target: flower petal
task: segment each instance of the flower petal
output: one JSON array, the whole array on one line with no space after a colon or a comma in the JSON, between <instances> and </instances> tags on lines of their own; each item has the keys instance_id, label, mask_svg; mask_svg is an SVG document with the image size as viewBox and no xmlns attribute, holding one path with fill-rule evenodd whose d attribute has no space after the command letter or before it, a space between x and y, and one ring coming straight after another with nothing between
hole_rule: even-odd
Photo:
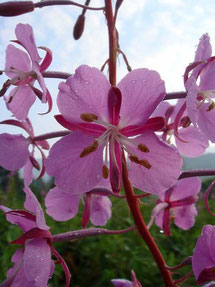
<instances>
[{"instance_id":1,"label":"flower petal","mask_svg":"<svg viewBox=\"0 0 215 287\"><path fill-rule=\"evenodd\" d=\"M198 119L198 123L199 127L208 139L212 141L213 142L215 142L215 109L213 109L209 111L208 110L210 104L204 104L199 108Z\"/></svg>"},{"instance_id":2,"label":"flower petal","mask_svg":"<svg viewBox=\"0 0 215 287\"><path fill-rule=\"evenodd\" d=\"M196 83L196 79L194 77L190 77L186 82L187 95L186 100L186 106L188 115L194 126L197 126L198 116L198 106L196 105L200 104L197 99L197 94L199 91L199 89Z\"/></svg>"},{"instance_id":3,"label":"flower petal","mask_svg":"<svg viewBox=\"0 0 215 287\"><path fill-rule=\"evenodd\" d=\"M158 105L162 100L165 94L165 88L164 83L157 72L144 69L138 69L132 71L123 78L118 85L118 87L121 91L122 95L122 101L120 115L121 119L119 125L123 127L129 125L143 125Z\"/></svg>"},{"instance_id":4,"label":"flower petal","mask_svg":"<svg viewBox=\"0 0 215 287\"><path fill-rule=\"evenodd\" d=\"M182 207L177 207L173 209L174 217L175 217L174 221L176 225L184 230L188 230L189 229L194 225L195 221L195 217L196 217L198 213L196 208L194 204L191 205Z\"/></svg>"},{"instance_id":5,"label":"flower petal","mask_svg":"<svg viewBox=\"0 0 215 287\"><path fill-rule=\"evenodd\" d=\"M137 149L135 150L135 154L139 159L143 159L148 161L152 168L146 168L137 163L131 162L129 172L131 181L133 185L147 193L156 194L163 192L175 184L179 175L182 164L182 160L177 151L173 146L169 146L166 144L160 141L158 137L152 132L146 132L146 133L132 140L136 145L143 144L147 146L150 152L144 153Z\"/></svg>"},{"instance_id":6,"label":"flower petal","mask_svg":"<svg viewBox=\"0 0 215 287\"><path fill-rule=\"evenodd\" d=\"M15 171L19 169L24 166L28 159L29 155L28 147L29 143L27 139L21 135L12 135L5 133L1 134L0 135L0 165L6 169L8 170Z\"/></svg>"},{"instance_id":7,"label":"flower petal","mask_svg":"<svg viewBox=\"0 0 215 287\"><path fill-rule=\"evenodd\" d=\"M31 63L29 58L27 54L26 53L10 44L10 45L7 46L6 55L6 61L5 70L12 70L12 68L14 68L23 72L30 72L31 70ZM17 74L10 72L6 72L6 75L11 78L12 78L15 76L17 76Z\"/></svg>"},{"instance_id":8,"label":"flower petal","mask_svg":"<svg viewBox=\"0 0 215 287\"><path fill-rule=\"evenodd\" d=\"M36 197L30 189L31 188L26 187L25 186L24 191L26 195L26 199L24 204L25 208L32 212L36 215L36 221L37 227L43 230L48 230L49 228L46 224L44 214L40 204Z\"/></svg>"},{"instance_id":9,"label":"flower petal","mask_svg":"<svg viewBox=\"0 0 215 287\"><path fill-rule=\"evenodd\" d=\"M81 199L81 195L75 195L67 192L63 192L63 191L56 187L49 191L45 199L46 212L53 218L58 221L65 221L71 219L77 214L80 200Z\"/></svg>"},{"instance_id":10,"label":"flower petal","mask_svg":"<svg viewBox=\"0 0 215 287\"><path fill-rule=\"evenodd\" d=\"M9 109L18 120L24 120L27 118L29 110L35 101L36 100L36 96L32 89L28 86L21 86L14 88L10 93L8 97L9 98L5 98L6 100L8 109ZM12 100L9 99L13 98L12 99Z\"/></svg>"},{"instance_id":11,"label":"flower petal","mask_svg":"<svg viewBox=\"0 0 215 287\"><path fill-rule=\"evenodd\" d=\"M65 118L69 121L76 122L80 122L82 121L80 117L82 113L91 113L97 116L101 120L109 121L108 106L108 94L110 87L110 85L107 79L102 72L95 68L93 68L83 65L77 69L75 74L67 79L66 83L60 83L59 88L59 92L57 100L58 106L60 111Z\"/></svg>"},{"instance_id":12,"label":"flower petal","mask_svg":"<svg viewBox=\"0 0 215 287\"><path fill-rule=\"evenodd\" d=\"M207 34L203 34L199 41L199 42L195 55L195 62L208 60L211 56L212 52L212 48L210 42L210 38L208 34L206 33Z\"/></svg>"},{"instance_id":13,"label":"flower petal","mask_svg":"<svg viewBox=\"0 0 215 287\"><path fill-rule=\"evenodd\" d=\"M35 62L34 61L39 63L41 59L38 53L34 38L32 27L28 24L21 24L21 23L16 26L15 32L17 39L20 43L28 52L33 62Z\"/></svg>"},{"instance_id":14,"label":"flower petal","mask_svg":"<svg viewBox=\"0 0 215 287\"><path fill-rule=\"evenodd\" d=\"M106 224L107 220L109 220L111 216L111 208L112 204L109 198L105 196L94 195L92 198L92 202L90 216L90 220L93 225L98 226L103 226Z\"/></svg>"},{"instance_id":15,"label":"flower petal","mask_svg":"<svg viewBox=\"0 0 215 287\"><path fill-rule=\"evenodd\" d=\"M94 141L94 139L79 132L74 132L66 136L53 145L51 149L48 157L46 161L46 170L48 174L55 177L55 183L58 188L66 192L70 192L74 194L81 194L87 192L95 186L100 181L102 177L103 157L103 146L99 146L96 151L90 153L84 157L80 157L80 155L84 149L90 146Z\"/></svg>"},{"instance_id":16,"label":"flower petal","mask_svg":"<svg viewBox=\"0 0 215 287\"><path fill-rule=\"evenodd\" d=\"M34 281L34 286L37 287L42 287L47 286L51 271L51 253L50 248L45 239L32 239L25 244L24 259L24 267L26 276L29 281Z\"/></svg>"},{"instance_id":17,"label":"flower petal","mask_svg":"<svg viewBox=\"0 0 215 287\"><path fill-rule=\"evenodd\" d=\"M213 278L205 278L206 280L199 282L199 278L201 274L204 270L215 266L215 262L214 258L215 252L215 226L209 225L205 225L202 230L202 233L197 242L192 259L192 266L195 277L197 281L197 283L202 284L208 281L215 279L215 275L213 275Z\"/></svg>"},{"instance_id":18,"label":"flower petal","mask_svg":"<svg viewBox=\"0 0 215 287\"><path fill-rule=\"evenodd\" d=\"M179 180L175 186L174 185L173 190L170 197L171 201L175 201L183 199L188 197L197 195L200 191L201 187L201 180L197 177L193 178L188 178Z\"/></svg>"},{"instance_id":19,"label":"flower petal","mask_svg":"<svg viewBox=\"0 0 215 287\"><path fill-rule=\"evenodd\" d=\"M131 281L124 279L115 279L111 280L111 281L115 287L133 287L133 283Z\"/></svg>"},{"instance_id":20,"label":"flower petal","mask_svg":"<svg viewBox=\"0 0 215 287\"><path fill-rule=\"evenodd\" d=\"M208 140L205 136L201 131L201 130L192 126L188 126L190 127L180 129L178 133L179 133L179 137L185 141L183 142L177 138L175 138L176 144L179 151L182 155L189 157L197 157L203 154L208 146L209 146Z\"/></svg>"}]
</instances>

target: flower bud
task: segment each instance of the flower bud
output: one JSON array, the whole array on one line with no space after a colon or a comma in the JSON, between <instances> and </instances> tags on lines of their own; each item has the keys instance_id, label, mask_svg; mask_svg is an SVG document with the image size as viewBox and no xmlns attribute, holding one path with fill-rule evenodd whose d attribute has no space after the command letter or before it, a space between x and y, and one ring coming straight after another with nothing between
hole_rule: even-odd
<instances>
[{"instance_id":1,"label":"flower bud","mask_svg":"<svg viewBox=\"0 0 215 287\"><path fill-rule=\"evenodd\" d=\"M5 2L0 4L0 16L8 17L15 16L23 14L30 12L32 12L34 9L34 3L31 1L13 1L9 2Z\"/></svg>"},{"instance_id":2,"label":"flower bud","mask_svg":"<svg viewBox=\"0 0 215 287\"><path fill-rule=\"evenodd\" d=\"M81 37L84 30L85 20L85 16L81 14L80 16L79 14L79 16L74 27L73 32L73 36L75 40L77 40Z\"/></svg>"}]
</instances>

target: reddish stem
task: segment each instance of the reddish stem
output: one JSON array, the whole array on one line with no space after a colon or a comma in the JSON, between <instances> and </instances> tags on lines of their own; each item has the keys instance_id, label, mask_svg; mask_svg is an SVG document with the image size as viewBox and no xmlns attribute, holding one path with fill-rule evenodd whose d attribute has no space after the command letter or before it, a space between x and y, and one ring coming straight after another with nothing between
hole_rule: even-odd
<instances>
[{"instance_id":1,"label":"reddish stem","mask_svg":"<svg viewBox=\"0 0 215 287\"><path fill-rule=\"evenodd\" d=\"M117 35L115 27L115 23L113 13L112 4L112 0L105 0L105 10L108 28L109 44L109 62L108 60L109 66L109 79L110 83L112 86L116 86L116 68L117 48Z\"/></svg>"},{"instance_id":2,"label":"reddish stem","mask_svg":"<svg viewBox=\"0 0 215 287\"><path fill-rule=\"evenodd\" d=\"M166 264L164 259L159 249L149 231L142 217L140 209L138 203L138 199L135 195L133 191L132 187L128 178L128 172L125 158L123 155L122 166L122 175L123 183L127 201L133 217L137 229L150 250L154 258L161 273L164 282L166 287L171 287L175 286L172 278L171 273L166 267Z\"/></svg>"}]
</instances>

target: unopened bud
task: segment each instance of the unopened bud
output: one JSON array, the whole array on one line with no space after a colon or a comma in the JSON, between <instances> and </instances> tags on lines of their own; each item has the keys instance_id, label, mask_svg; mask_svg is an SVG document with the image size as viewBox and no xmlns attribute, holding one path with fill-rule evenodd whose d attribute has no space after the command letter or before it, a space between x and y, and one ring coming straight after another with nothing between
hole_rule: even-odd
<instances>
[{"instance_id":1,"label":"unopened bud","mask_svg":"<svg viewBox=\"0 0 215 287\"><path fill-rule=\"evenodd\" d=\"M139 150L143 152L148 153L149 151L148 147L147 146L143 144L139 144L138 147Z\"/></svg>"},{"instance_id":2,"label":"unopened bud","mask_svg":"<svg viewBox=\"0 0 215 287\"><path fill-rule=\"evenodd\" d=\"M31 12L34 10L34 3L31 1L12 1L10 2L5 2L0 4L0 16L8 17L21 15L26 13Z\"/></svg>"},{"instance_id":3,"label":"unopened bud","mask_svg":"<svg viewBox=\"0 0 215 287\"><path fill-rule=\"evenodd\" d=\"M107 166L105 165L103 165L103 178L106 179L109 177L109 170Z\"/></svg>"},{"instance_id":4,"label":"unopened bud","mask_svg":"<svg viewBox=\"0 0 215 287\"><path fill-rule=\"evenodd\" d=\"M78 40L82 35L84 30L85 20L85 16L81 14L81 16L80 14L75 24L73 31L73 36L75 40Z\"/></svg>"},{"instance_id":5,"label":"unopened bud","mask_svg":"<svg viewBox=\"0 0 215 287\"><path fill-rule=\"evenodd\" d=\"M90 154L91 153L96 151L98 147L98 141L94 141L93 144L87 147L81 152L80 156L81 158L86 156Z\"/></svg>"},{"instance_id":6,"label":"unopened bud","mask_svg":"<svg viewBox=\"0 0 215 287\"><path fill-rule=\"evenodd\" d=\"M84 113L82 114L81 114L80 118L84 121L89 122L93 122L93 121L98 119L98 118L95 114L89 113Z\"/></svg>"}]
</instances>

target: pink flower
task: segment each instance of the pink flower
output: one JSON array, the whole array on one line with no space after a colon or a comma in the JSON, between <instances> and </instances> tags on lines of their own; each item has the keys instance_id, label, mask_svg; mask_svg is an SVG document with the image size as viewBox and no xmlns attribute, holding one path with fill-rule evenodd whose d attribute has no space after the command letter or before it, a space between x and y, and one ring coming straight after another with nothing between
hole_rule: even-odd
<instances>
[{"instance_id":1,"label":"pink flower","mask_svg":"<svg viewBox=\"0 0 215 287\"><path fill-rule=\"evenodd\" d=\"M185 156L190 157L196 157L202 155L205 151L209 144L207 139L202 131L198 128L191 125L191 122L187 116L187 114L185 111L183 114L179 124L178 136L174 137L175 119L179 111L184 103L184 100L179 100L175 106L171 106L168 102L161 102L160 104L153 114L153 116L162 116L164 119L164 126L162 129L162 139L170 144L173 136L175 139L175 143L180 153Z\"/></svg>"},{"instance_id":2,"label":"pink flower","mask_svg":"<svg viewBox=\"0 0 215 287\"><path fill-rule=\"evenodd\" d=\"M185 74L185 86L187 91L186 104L188 115L194 125L199 127L207 137L207 138L213 142L215 141L215 114L213 98L215 97L215 66L214 57L211 57L212 51L210 43L210 39L208 35L204 34L201 38L197 49L194 62L191 66L191 68L194 67L190 77L188 77L188 73L190 70L189 66ZM200 80L198 85L197 80Z\"/></svg>"},{"instance_id":3,"label":"pink flower","mask_svg":"<svg viewBox=\"0 0 215 287\"><path fill-rule=\"evenodd\" d=\"M40 48L46 51L46 55L42 63L40 63L42 59L40 57L38 53L34 38L32 27L28 24L18 24L15 31L17 39L15 42L23 47L27 52L27 53L16 47L10 44L7 48L6 53L6 64L5 71L6 75L10 78L3 86L2 93L5 93L8 87L12 85L16 86L5 99L7 104L8 109L11 111L18 120L24 120L27 118L29 110L35 101L37 95L43 103L48 102L50 112L52 104L51 99L49 92L46 87L42 74L48 67L51 63L52 59L51 51L47 48L41 47ZM42 92L34 87L34 82L37 80L41 88Z\"/></svg>"},{"instance_id":4,"label":"pink flower","mask_svg":"<svg viewBox=\"0 0 215 287\"><path fill-rule=\"evenodd\" d=\"M132 281L131 281L124 279L115 279L111 280L111 281L115 287L142 287L142 285L140 283L137 279L135 274L133 270L132 269L131 275L132 273Z\"/></svg>"},{"instance_id":5,"label":"pink flower","mask_svg":"<svg viewBox=\"0 0 215 287\"><path fill-rule=\"evenodd\" d=\"M90 219L93 225L97 226L101 226L105 225L107 221L111 216L111 207L112 205L110 199L104 195L107 190L107 193L111 193L107 188L102 186L98 185L84 196L84 209L83 213L82 226L85 227ZM49 191L46 197L45 202L47 210L46 212L57 221L65 221L71 219L77 215L78 209L80 201L83 196L79 194L73 194L66 192L64 192L56 187Z\"/></svg>"},{"instance_id":6,"label":"pink flower","mask_svg":"<svg viewBox=\"0 0 215 287\"><path fill-rule=\"evenodd\" d=\"M4 206L0 206L0 208L5 212L7 220L11 223L17 224L25 233L11 243L19 244L23 245L23 248L18 249L12 257L12 262L14 262L14 267L10 269L7 274L7 279L3 282L3 286L9 286L14 287L19 286L30 287L34 286L39 287L46 287L49 279L52 275L54 271L54 263L51 257L51 251L59 259L65 271L67 283L67 287L69 286L69 279L70 275L66 264L61 256L57 252L52 245L52 236L46 223L43 211L36 197L29 188L25 187L24 191L26 195L25 208L29 211L21 210L12 210ZM6 285L10 283L12 285Z\"/></svg>"},{"instance_id":7,"label":"pink flower","mask_svg":"<svg viewBox=\"0 0 215 287\"><path fill-rule=\"evenodd\" d=\"M153 221L154 217L156 218L156 225L162 229L166 235L170 235L170 224L172 217L176 225L184 230L188 230L193 226L195 222L195 218L197 215L197 211L195 207L195 203L197 200L197 195L200 191L201 187L201 182L199 178L188 178L186 179L179 180L177 184L173 187L168 190L164 193L160 195L156 205L152 213L152 218L149 227Z\"/></svg>"},{"instance_id":8,"label":"pink flower","mask_svg":"<svg viewBox=\"0 0 215 287\"><path fill-rule=\"evenodd\" d=\"M34 167L40 171L40 167L34 156L34 150L36 146L41 154L44 163L45 156L41 148L45 149L49 149L49 145L46 140L38 141L33 141L34 134L32 126L30 120L26 119L25 121L7 120L0 122L0 124L6 124L21 127L29 136L29 138L25 138L22 134L17 135L13 135L5 133L0 134L0 166L1 166L8 170L15 171L23 167L24 169L24 180L26 187L32 182L33 178L32 169ZM40 177L45 173L44 164L43 164L39 177ZM30 153L29 148L30 145L33 145L33 149Z\"/></svg>"},{"instance_id":9,"label":"pink flower","mask_svg":"<svg viewBox=\"0 0 215 287\"><path fill-rule=\"evenodd\" d=\"M55 177L55 182L57 187L67 192L78 193L84 193L90 190L100 182L102 178L110 178L111 186L114 192L120 192L122 177L121 153L123 149L127 154L129 159L130 181L137 187L149 193L156 193L164 191L175 183L179 175L182 160L174 148L160 141L153 131L162 128L164 121L160 118L148 119L157 106L162 100L165 94L164 84L157 72L144 69L138 69L131 72L121 80L117 87L111 87L107 79L98 69L85 66L81 66L76 71L75 75L69 78L66 82L59 85L58 106L62 115L55 116L59 123L73 132L53 145L46 163L47 173Z\"/></svg>"},{"instance_id":10,"label":"pink flower","mask_svg":"<svg viewBox=\"0 0 215 287\"><path fill-rule=\"evenodd\" d=\"M202 230L202 233L197 242L192 259L192 265L193 271L198 285L199 284L203 284L209 281L211 281L215 279L215 271L214 273L215 267L215 226L209 225L205 225Z\"/></svg>"}]
</instances>

